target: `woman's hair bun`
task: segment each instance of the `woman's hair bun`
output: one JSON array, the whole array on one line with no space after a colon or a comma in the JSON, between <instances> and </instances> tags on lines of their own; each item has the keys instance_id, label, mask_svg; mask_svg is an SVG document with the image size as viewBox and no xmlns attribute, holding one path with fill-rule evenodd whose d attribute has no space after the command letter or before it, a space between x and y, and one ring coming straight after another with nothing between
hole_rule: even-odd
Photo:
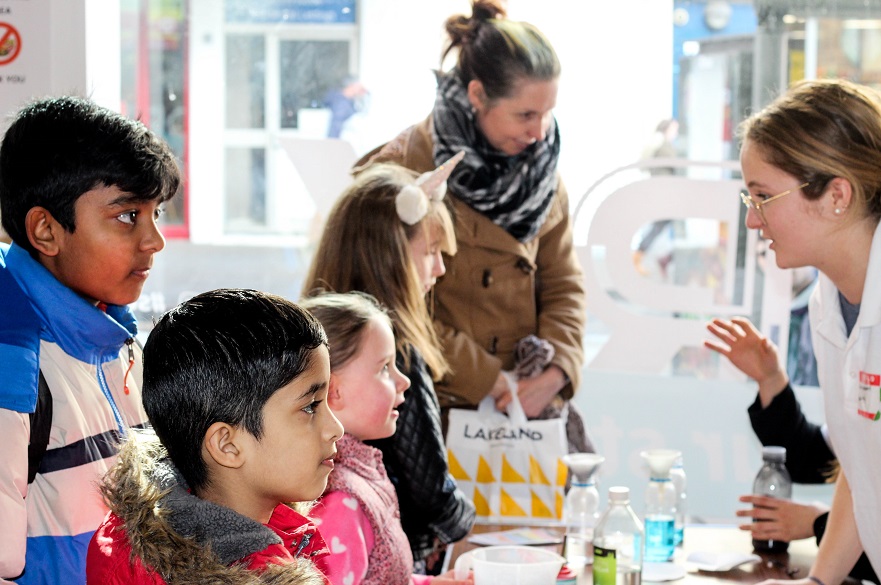
<instances>
[{"instance_id":1,"label":"woman's hair bun","mask_svg":"<svg viewBox=\"0 0 881 585\"><path fill-rule=\"evenodd\" d=\"M476 20L483 21L496 18L504 18L508 15L500 0L475 0L472 6L472 18Z\"/></svg>"}]
</instances>

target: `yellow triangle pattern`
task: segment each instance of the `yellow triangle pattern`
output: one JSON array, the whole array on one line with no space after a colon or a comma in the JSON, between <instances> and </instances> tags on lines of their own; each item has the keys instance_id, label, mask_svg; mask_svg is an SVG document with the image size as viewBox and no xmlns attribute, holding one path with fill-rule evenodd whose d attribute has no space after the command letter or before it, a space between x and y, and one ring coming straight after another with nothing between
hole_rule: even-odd
<instances>
[{"instance_id":1,"label":"yellow triangle pattern","mask_svg":"<svg viewBox=\"0 0 881 585\"><path fill-rule=\"evenodd\" d=\"M554 514L532 489L531 491L531 503L532 517L537 518L555 518Z\"/></svg>"},{"instance_id":2,"label":"yellow triangle pattern","mask_svg":"<svg viewBox=\"0 0 881 585\"><path fill-rule=\"evenodd\" d=\"M477 477L476 480L479 483L493 483L496 481L491 468L487 461L481 456L479 456L478 463Z\"/></svg>"},{"instance_id":3,"label":"yellow triangle pattern","mask_svg":"<svg viewBox=\"0 0 881 585\"><path fill-rule=\"evenodd\" d=\"M458 460L450 450L448 450L448 460L449 470L451 474L456 480L471 481L471 479Z\"/></svg>"},{"instance_id":4,"label":"yellow triangle pattern","mask_svg":"<svg viewBox=\"0 0 881 585\"><path fill-rule=\"evenodd\" d=\"M473 502L475 506L476 515L481 516L491 516L491 510L488 502L486 498L476 486L474 490Z\"/></svg>"},{"instance_id":5,"label":"yellow triangle pattern","mask_svg":"<svg viewBox=\"0 0 881 585\"><path fill-rule=\"evenodd\" d=\"M562 490L554 489L553 510L534 490L530 490L531 500L531 513L527 513L518 501L503 489L501 489L498 515L505 517L530 517L548 519L562 519L564 498ZM487 460L482 456L478 457L476 479L472 480L469 474L452 451L447 450L450 473L457 480L489 484L496 483L495 475ZM509 483L528 483L523 475L517 471L505 455L501 456L501 481ZM529 461L529 483L536 485L549 486L551 483L537 459L530 454ZM475 486L472 494L477 516L490 517L494 515L488 499L479 487ZM568 476L568 468L558 459L555 479L557 486L564 486Z\"/></svg>"},{"instance_id":6,"label":"yellow triangle pattern","mask_svg":"<svg viewBox=\"0 0 881 585\"><path fill-rule=\"evenodd\" d=\"M502 469L501 473L503 482L512 483L526 483L526 481L522 475L516 471L510 463L505 455L502 455Z\"/></svg>"},{"instance_id":7,"label":"yellow triangle pattern","mask_svg":"<svg viewBox=\"0 0 881 585\"><path fill-rule=\"evenodd\" d=\"M561 459L557 459L557 467L556 486L565 486L568 474L568 469Z\"/></svg>"},{"instance_id":8,"label":"yellow triangle pattern","mask_svg":"<svg viewBox=\"0 0 881 585\"><path fill-rule=\"evenodd\" d=\"M509 495L504 489L501 489L500 516L516 516L525 517L529 515L517 504L514 498Z\"/></svg>"},{"instance_id":9,"label":"yellow triangle pattern","mask_svg":"<svg viewBox=\"0 0 881 585\"><path fill-rule=\"evenodd\" d=\"M536 459L531 455L529 456L530 468L530 483L534 484L551 485L543 471L537 459Z\"/></svg>"}]
</instances>

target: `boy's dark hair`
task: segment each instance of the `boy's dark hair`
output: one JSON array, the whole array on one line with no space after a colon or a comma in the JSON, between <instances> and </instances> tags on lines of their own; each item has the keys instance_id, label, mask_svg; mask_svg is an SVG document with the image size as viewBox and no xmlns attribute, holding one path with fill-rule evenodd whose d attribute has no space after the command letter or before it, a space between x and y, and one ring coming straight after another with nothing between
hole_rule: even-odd
<instances>
[{"instance_id":1,"label":"boy's dark hair","mask_svg":"<svg viewBox=\"0 0 881 585\"><path fill-rule=\"evenodd\" d=\"M243 428L259 440L263 430L263 407L271 396L310 367L314 349L328 343L322 325L308 312L294 303L275 295L246 289L219 289L195 296L164 314L150 334L144 348L144 378L142 391L144 407L155 432L191 488L195 490L208 484L207 468L202 458L202 443L208 427L218 421Z\"/></svg>"},{"instance_id":2,"label":"boy's dark hair","mask_svg":"<svg viewBox=\"0 0 881 585\"><path fill-rule=\"evenodd\" d=\"M28 211L36 206L44 207L69 232L75 232L75 203L80 196L95 188L114 186L142 201L170 199L177 191L180 184L180 172L170 148L143 124L79 97L59 97L40 100L30 104L20 111L6 133L0 146L0 212L3 227L15 243L35 255L26 233L25 220Z\"/></svg>"}]
</instances>

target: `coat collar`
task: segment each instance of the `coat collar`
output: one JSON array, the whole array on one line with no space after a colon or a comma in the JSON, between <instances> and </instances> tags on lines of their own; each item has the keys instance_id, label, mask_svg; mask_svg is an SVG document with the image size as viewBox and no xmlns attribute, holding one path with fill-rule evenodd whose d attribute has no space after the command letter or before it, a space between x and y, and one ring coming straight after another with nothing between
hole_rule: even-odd
<instances>
[{"instance_id":1,"label":"coat collar","mask_svg":"<svg viewBox=\"0 0 881 585\"><path fill-rule=\"evenodd\" d=\"M836 346L842 348L849 344L839 304L838 290L831 280L821 272L818 278L818 284L813 294L815 305L817 309L817 333ZM878 301L881 297L881 222L876 227L873 237L870 252L859 315L854 326L854 332L863 327L870 328L881 323L881 305ZM852 333L850 340L857 339Z\"/></svg>"},{"instance_id":2,"label":"coat collar","mask_svg":"<svg viewBox=\"0 0 881 585\"><path fill-rule=\"evenodd\" d=\"M88 302L55 278L50 272L16 244L12 244L5 252L5 267L28 298L41 324L41 338L58 344L68 354L85 363L104 363L116 358L120 349L126 340L137 334L137 321L128 307L108 305L106 313Z\"/></svg>"},{"instance_id":3,"label":"coat collar","mask_svg":"<svg viewBox=\"0 0 881 585\"><path fill-rule=\"evenodd\" d=\"M857 325L865 327L873 327L881 322L881 274L881 222L878 223L874 233L867 270L866 280L862 297L863 301L860 307L860 314Z\"/></svg>"},{"instance_id":4,"label":"coat collar","mask_svg":"<svg viewBox=\"0 0 881 585\"><path fill-rule=\"evenodd\" d=\"M453 194L449 195L455 211L455 224L457 241L466 245L482 247L518 256L529 256L528 251L530 244L537 241L538 236L528 243L519 242L505 230L469 206Z\"/></svg>"},{"instance_id":5,"label":"coat collar","mask_svg":"<svg viewBox=\"0 0 881 585\"><path fill-rule=\"evenodd\" d=\"M0 390L0 407L24 413L34 412L37 399L40 343L41 339L56 343L69 355L80 361L91 364L101 364L116 358L124 342L137 333L136 319L127 307L109 306L106 313L91 305L59 281L22 248L15 244L0 244L0 294L3 300L3 318L0 324L0 369L3 373L5 383Z\"/></svg>"},{"instance_id":6,"label":"coat collar","mask_svg":"<svg viewBox=\"0 0 881 585\"><path fill-rule=\"evenodd\" d=\"M324 542L313 523L283 504L276 508L268 524L264 525L191 494L184 479L167 457L167 452L152 430L131 432L122 447L115 468L105 477L102 492L112 513L122 521L132 553L147 567L161 575L166 582L179 584L212 583L252 584L264 581L269 572L279 578L271 582L288 585L325 582L311 563L267 564L261 574L247 569L248 557L275 545L282 546L298 559L315 558L327 552Z\"/></svg>"}]
</instances>

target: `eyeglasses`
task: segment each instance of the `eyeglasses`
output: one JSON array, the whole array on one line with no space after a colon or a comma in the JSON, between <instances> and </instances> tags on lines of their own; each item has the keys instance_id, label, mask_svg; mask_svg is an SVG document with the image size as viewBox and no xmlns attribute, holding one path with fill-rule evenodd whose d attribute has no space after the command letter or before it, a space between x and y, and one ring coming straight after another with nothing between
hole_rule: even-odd
<instances>
[{"instance_id":1,"label":"eyeglasses","mask_svg":"<svg viewBox=\"0 0 881 585\"><path fill-rule=\"evenodd\" d=\"M760 202L756 202L750 195L747 189L742 189L740 192L740 196L745 206L750 210L750 209L756 212L763 224L767 224L763 209L764 206L778 199L795 191L797 191L809 185L809 182L805 182L799 186L788 190L768 198Z\"/></svg>"}]
</instances>

